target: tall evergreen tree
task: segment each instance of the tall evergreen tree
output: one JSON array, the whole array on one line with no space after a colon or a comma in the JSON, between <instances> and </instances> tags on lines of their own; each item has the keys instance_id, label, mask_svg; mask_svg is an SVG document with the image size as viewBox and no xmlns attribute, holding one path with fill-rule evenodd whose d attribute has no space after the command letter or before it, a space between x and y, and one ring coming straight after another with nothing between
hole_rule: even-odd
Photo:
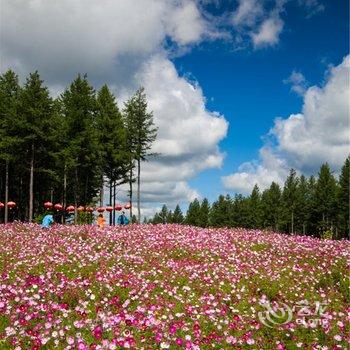
<instances>
[{"instance_id":1,"label":"tall evergreen tree","mask_svg":"<svg viewBox=\"0 0 350 350\"><path fill-rule=\"evenodd\" d=\"M41 155L45 154L49 143L51 140L51 136L55 134L54 129L56 126L53 120L54 112L53 106L53 101L49 95L47 87L43 86L43 82L40 77L37 71L29 75L20 96L20 102L21 116L18 130L18 134L22 136L24 145L28 151L27 160L29 164L29 193L28 216L28 220L32 221L33 217L34 201L34 177ZM42 164L44 170L48 164Z\"/></svg>"},{"instance_id":2,"label":"tall evergreen tree","mask_svg":"<svg viewBox=\"0 0 350 350\"><path fill-rule=\"evenodd\" d=\"M350 192L349 194L350 186L350 155L345 161L340 173L339 182L339 186L337 196L337 209L338 213L337 217L339 224L339 231L338 238L346 238L350 239L350 232L349 217L350 213L349 204Z\"/></svg>"},{"instance_id":3,"label":"tall evergreen tree","mask_svg":"<svg viewBox=\"0 0 350 350\"><path fill-rule=\"evenodd\" d=\"M102 206L103 204L104 177L107 177L109 181L109 190L110 188L109 199L110 205L115 206L116 198L116 186L126 182L128 167L128 161L126 149L126 134L121 113L120 113L114 96L105 84L98 93L97 100L97 125L99 133L99 144L101 149L102 165L100 192L100 200ZM115 210L110 215L110 224L115 224Z\"/></svg>"},{"instance_id":4,"label":"tall evergreen tree","mask_svg":"<svg viewBox=\"0 0 350 350\"><path fill-rule=\"evenodd\" d=\"M10 163L13 163L18 154L18 148L21 143L21 139L17 134L18 114L20 87L18 81L18 76L13 71L9 70L0 76L0 160L5 164L1 164L4 168L4 172L5 176L3 181L4 185L4 201L6 204L9 200L9 181ZM4 215L4 222L7 223L8 219L8 208L5 204ZM0 198L2 197L2 186ZM1 184L3 179L1 177Z\"/></svg>"},{"instance_id":5,"label":"tall evergreen tree","mask_svg":"<svg viewBox=\"0 0 350 350\"><path fill-rule=\"evenodd\" d=\"M315 188L315 201L318 227L319 232L323 232L334 228L336 213L336 202L337 186L336 181L330 169L329 165L326 163L321 166L318 176L318 179Z\"/></svg>"},{"instance_id":6,"label":"tall evergreen tree","mask_svg":"<svg viewBox=\"0 0 350 350\"><path fill-rule=\"evenodd\" d=\"M261 199L259 187L256 183L249 198L249 213L248 222L247 224L249 228L259 228L261 225L262 216L261 205Z\"/></svg>"},{"instance_id":7,"label":"tall evergreen tree","mask_svg":"<svg viewBox=\"0 0 350 350\"><path fill-rule=\"evenodd\" d=\"M151 154L150 151L157 135L157 129L154 125L153 118L153 113L147 111L147 104L146 95L143 88L140 88L126 105L126 117L128 120L127 125L130 125L131 133L127 134L131 139L130 143L131 151L134 152L133 158L136 162L137 168L137 198L138 220L140 223L141 215L141 194L140 190L141 184L141 162L146 161Z\"/></svg>"},{"instance_id":8,"label":"tall evergreen tree","mask_svg":"<svg viewBox=\"0 0 350 350\"><path fill-rule=\"evenodd\" d=\"M232 206L232 201L229 195L226 196L220 195L217 201L213 203L211 207L210 214L210 222L211 226L216 227L230 227L232 224L232 217L233 213Z\"/></svg>"},{"instance_id":9,"label":"tall evergreen tree","mask_svg":"<svg viewBox=\"0 0 350 350\"><path fill-rule=\"evenodd\" d=\"M87 204L93 201L100 189L101 179L101 165L102 161L101 152L96 114L97 114L97 105L95 95L95 91L89 83L86 76L78 75L61 97L63 108L63 114L65 119L67 132L66 137L66 163L67 177L69 180L68 187L74 195L68 199L74 200L75 206L79 204Z\"/></svg>"},{"instance_id":10,"label":"tall evergreen tree","mask_svg":"<svg viewBox=\"0 0 350 350\"><path fill-rule=\"evenodd\" d=\"M161 211L159 213L159 215L158 213L160 219L163 224L167 223L169 216L169 211L166 205L164 204L162 207Z\"/></svg>"},{"instance_id":11,"label":"tall evergreen tree","mask_svg":"<svg viewBox=\"0 0 350 350\"><path fill-rule=\"evenodd\" d=\"M172 222L175 223L176 223L180 224L184 222L184 218L183 214L179 205L177 204L173 213L173 218Z\"/></svg>"},{"instance_id":12,"label":"tall evergreen tree","mask_svg":"<svg viewBox=\"0 0 350 350\"><path fill-rule=\"evenodd\" d=\"M282 205L281 204L282 199L282 195L280 187L276 182L272 182L271 186L263 192L262 197L262 224L264 228L269 228L277 232L280 228L281 222Z\"/></svg>"},{"instance_id":13,"label":"tall evergreen tree","mask_svg":"<svg viewBox=\"0 0 350 350\"><path fill-rule=\"evenodd\" d=\"M296 189L296 193L295 216L295 231L299 233L306 234L309 228L308 225L311 209L311 197L312 195L307 178L303 175L301 175Z\"/></svg>"},{"instance_id":14,"label":"tall evergreen tree","mask_svg":"<svg viewBox=\"0 0 350 350\"><path fill-rule=\"evenodd\" d=\"M200 212L200 204L197 198L194 201L189 204L189 207L186 216L186 224L195 226L199 226Z\"/></svg>"},{"instance_id":15,"label":"tall evergreen tree","mask_svg":"<svg viewBox=\"0 0 350 350\"><path fill-rule=\"evenodd\" d=\"M286 180L284 186L282 194L283 209L283 213L284 227L285 231L294 234L295 214L295 210L297 202L297 194L298 196L297 189L299 180L294 169L291 169L289 175Z\"/></svg>"},{"instance_id":16,"label":"tall evergreen tree","mask_svg":"<svg viewBox=\"0 0 350 350\"><path fill-rule=\"evenodd\" d=\"M204 227L204 228L209 226L209 218L210 206L208 201L207 198L204 198L201 204L200 209L198 222L199 226Z\"/></svg>"}]
</instances>

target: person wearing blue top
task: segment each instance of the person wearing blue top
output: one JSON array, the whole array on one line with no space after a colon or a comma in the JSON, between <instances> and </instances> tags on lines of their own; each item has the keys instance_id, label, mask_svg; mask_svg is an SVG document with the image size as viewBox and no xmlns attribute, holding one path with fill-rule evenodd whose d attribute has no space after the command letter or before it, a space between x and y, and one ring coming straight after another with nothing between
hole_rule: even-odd
<instances>
[{"instance_id":1,"label":"person wearing blue top","mask_svg":"<svg viewBox=\"0 0 350 350\"><path fill-rule=\"evenodd\" d=\"M54 222L53 215L49 214L48 214L46 215L45 215L42 221L42 223L41 227L44 228L50 228L51 224Z\"/></svg>"},{"instance_id":2,"label":"person wearing blue top","mask_svg":"<svg viewBox=\"0 0 350 350\"><path fill-rule=\"evenodd\" d=\"M125 212L123 211L121 215L118 217L118 221L117 221L119 225L127 225L129 222L128 218L125 216Z\"/></svg>"}]
</instances>

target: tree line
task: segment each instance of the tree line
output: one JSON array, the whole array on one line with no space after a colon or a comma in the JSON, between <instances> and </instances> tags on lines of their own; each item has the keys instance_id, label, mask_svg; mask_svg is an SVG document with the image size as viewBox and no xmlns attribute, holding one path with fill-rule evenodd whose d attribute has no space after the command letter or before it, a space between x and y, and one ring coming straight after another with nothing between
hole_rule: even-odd
<instances>
[{"instance_id":1,"label":"tree line","mask_svg":"<svg viewBox=\"0 0 350 350\"><path fill-rule=\"evenodd\" d=\"M150 156L150 149L157 136L157 129L154 125L152 113L148 111L146 95L142 87L129 99L120 110L115 97L106 84L96 91L89 82L86 75L78 75L58 98L51 97L38 72L30 73L24 84L20 84L16 73L9 70L0 76L0 202L14 201L17 205L17 219L30 221L43 210L43 203L48 200L55 203L61 203L65 207L70 204L77 206L108 202L115 205L118 185L129 183L129 199L131 204L133 200L133 185L137 183L137 214L140 221L140 191L141 163ZM109 199L103 198L105 185L109 186ZM9 210L5 204L3 219L7 223ZM129 217L133 217L131 205Z\"/></svg>"},{"instance_id":2,"label":"tree line","mask_svg":"<svg viewBox=\"0 0 350 350\"><path fill-rule=\"evenodd\" d=\"M166 205L147 222L156 223L178 223L204 227L240 227L250 229L266 229L284 233L309 235L320 237L327 235L336 238L350 238L349 215L349 202L350 157L348 157L343 164L338 180L334 175L327 163L321 166L317 177L298 176L295 170L291 169L282 189L275 181L269 187L262 192L256 184L248 197L238 194L233 197L221 195L211 206L206 198L201 203L196 199L190 203L186 215L183 214L178 204L174 211L169 210Z\"/></svg>"}]
</instances>

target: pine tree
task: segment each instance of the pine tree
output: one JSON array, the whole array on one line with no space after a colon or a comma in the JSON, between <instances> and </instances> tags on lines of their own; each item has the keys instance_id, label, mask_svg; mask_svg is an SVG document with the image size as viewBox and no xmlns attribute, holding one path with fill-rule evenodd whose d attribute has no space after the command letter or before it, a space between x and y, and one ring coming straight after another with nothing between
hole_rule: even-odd
<instances>
[{"instance_id":1,"label":"pine tree","mask_svg":"<svg viewBox=\"0 0 350 350\"><path fill-rule=\"evenodd\" d=\"M350 185L349 180L350 182L350 155L345 161L343 166L341 172L339 179L339 186L337 196L337 207L338 213L337 217L339 224L338 223L339 229L339 233L338 238L346 238L350 239L350 232L349 217L350 213L349 204L350 192L349 194Z\"/></svg>"},{"instance_id":2,"label":"pine tree","mask_svg":"<svg viewBox=\"0 0 350 350\"><path fill-rule=\"evenodd\" d=\"M97 100L97 125L99 133L99 142L101 149L102 164L100 192L100 205L103 205L103 199L104 177L107 177L109 181L109 190L110 188L109 199L110 204L115 208L116 200L116 186L126 182L128 167L128 159L126 149L126 134L121 113L120 113L114 96L105 84L98 93ZM110 215L110 224L115 224L115 210Z\"/></svg>"},{"instance_id":3,"label":"pine tree","mask_svg":"<svg viewBox=\"0 0 350 350\"><path fill-rule=\"evenodd\" d=\"M0 159L4 164L4 172L5 176L4 183L4 201L6 204L9 200L9 172L10 164L12 164L17 157L18 152L18 148L21 143L21 139L17 134L18 113L20 88L18 81L18 76L12 71L10 70L0 76ZM4 222L7 223L8 219L8 208L5 204L4 215Z\"/></svg>"},{"instance_id":4,"label":"pine tree","mask_svg":"<svg viewBox=\"0 0 350 350\"><path fill-rule=\"evenodd\" d=\"M286 180L284 186L282 194L283 210L284 230L289 233L294 234L295 215L295 211L297 200L297 189L299 180L294 169L291 169L289 175Z\"/></svg>"},{"instance_id":5,"label":"pine tree","mask_svg":"<svg viewBox=\"0 0 350 350\"><path fill-rule=\"evenodd\" d=\"M199 226L204 228L209 226L209 218L210 206L208 201L207 198L204 198L201 204L200 209L199 217L198 222Z\"/></svg>"},{"instance_id":6,"label":"pine tree","mask_svg":"<svg viewBox=\"0 0 350 350\"><path fill-rule=\"evenodd\" d=\"M301 175L298 184L296 191L295 217L295 232L301 233L305 235L308 231L308 224L310 216L311 208L311 194L308 181L304 175Z\"/></svg>"},{"instance_id":7,"label":"pine tree","mask_svg":"<svg viewBox=\"0 0 350 350\"><path fill-rule=\"evenodd\" d=\"M226 196L220 195L217 201L212 204L209 217L210 217L210 222L211 226L216 227L231 227L232 225L232 218L234 214L233 209L232 201L229 195Z\"/></svg>"},{"instance_id":8,"label":"pine tree","mask_svg":"<svg viewBox=\"0 0 350 350\"><path fill-rule=\"evenodd\" d=\"M182 212L179 205L177 204L173 213L173 215L172 222L175 223L182 224L184 221L183 213Z\"/></svg>"},{"instance_id":9,"label":"pine tree","mask_svg":"<svg viewBox=\"0 0 350 350\"><path fill-rule=\"evenodd\" d=\"M327 230L331 230L334 228L336 213L336 202L337 186L336 181L330 169L329 165L326 163L321 166L318 176L318 178L315 189L315 203L316 207L315 209L317 216L317 226L320 232L324 232Z\"/></svg>"},{"instance_id":10,"label":"pine tree","mask_svg":"<svg viewBox=\"0 0 350 350\"><path fill-rule=\"evenodd\" d=\"M271 229L277 232L280 228L281 220L281 209L282 195L280 187L276 182L272 182L271 186L263 192L262 197L262 226L265 228Z\"/></svg>"},{"instance_id":11,"label":"pine tree","mask_svg":"<svg viewBox=\"0 0 350 350\"><path fill-rule=\"evenodd\" d=\"M172 210L169 210L168 213L167 217L166 222L169 224L173 223L173 214Z\"/></svg>"},{"instance_id":12,"label":"pine tree","mask_svg":"<svg viewBox=\"0 0 350 350\"><path fill-rule=\"evenodd\" d=\"M34 210L34 178L38 162L39 162L41 154L47 154L46 150L52 134L54 134L55 123L53 121L54 112L53 108L54 106L53 101L49 95L47 87L43 86L43 82L40 78L38 71L30 74L23 89L21 90L20 101L21 117L17 133L23 137L23 143L28 151L28 155L27 160L29 164L29 193L28 220L32 222ZM48 165L43 164L44 167Z\"/></svg>"},{"instance_id":13,"label":"pine tree","mask_svg":"<svg viewBox=\"0 0 350 350\"><path fill-rule=\"evenodd\" d=\"M141 162L147 160L152 154L150 152L152 145L156 139L157 133L157 129L154 125L152 113L147 111L147 102L144 88L140 88L126 105L126 114L127 124L130 128L128 135L131 139L129 142L130 146L130 151L134 152L131 159L136 161L137 167L137 199L138 219L140 222L141 216L141 166ZM131 178L130 183L132 186L132 173L130 177ZM132 167L132 160L130 166Z\"/></svg>"},{"instance_id":14,"label":"pine tree","mask_svg":"<svg viewBox=\"0 0 350 350\"><path fill-rule=\"evenodd\" d=\"M162 207L162 208L159 214L158 214L161 221L161 223L166 224L168 219L169 211L166 205L164 204Z\"/></svg>"},{"instance_id":15,"label":"pine tree","mask_svg":"<svg viewBox=\"0 0 350 350\"><path fill-rule=\"evenodd\" d=\"M247 227L252 228L259 228L261 225L261 218L262 214L261 209L261 199L259 187L256 183L249 198L249 216L248 218Z\"/></svg>"},{"instance_id":16,"label":"pine tree","mask_svg":"<svg viewBox=\"0 0 350 350\"><path fill-rule=\"evenodd\" d=\"M195 226L199 226L200 212L200 204L197 198L194 201L190 203L186 216L186 224Z\"/></svg>"},{"instance_id":17,"label":"pine tree","mask_svg":"<svg viewBox=\"0 0 350 350\"><path fill-rule=\"evenodd\" d=\"M65 152L66 172L68 181L67 188L67 193L73 193L73 197L68 197L67 200L74 201L75 207L79 204L86 204L91 203L100 189L101 183L101 162L102 164L101 149L99 143L99 135L97 121L97 105L95 95L95 91L89 83L86 76L78 75L61 97L62 109L66 125L66 148Z\"/></svg>"}]
</instances>

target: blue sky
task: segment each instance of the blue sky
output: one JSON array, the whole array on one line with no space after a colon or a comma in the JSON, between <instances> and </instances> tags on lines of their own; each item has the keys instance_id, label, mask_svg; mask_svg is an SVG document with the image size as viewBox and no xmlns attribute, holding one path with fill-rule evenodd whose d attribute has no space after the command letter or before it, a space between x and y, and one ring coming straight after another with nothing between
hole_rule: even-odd
<instances>
[{"instance_id":1,"label":"blue sky","mask_svg":"<svg viewBox=\"0 0 350 350\"><path fill-rule=\"evenodd\" d=\"M158 137L152 149L161 156L142 164L142 215L150 216L165 203L172 209L178 202L185 208L190 200L207 197L212 201L221 193L249 193L256 182L263 190L273 181L282 184L291 167L304 174L315 173L322 162L328 161L334 170L338 171L350 150L349 101L349 4L347 0L63 0L55 3L44 0L3 0L1 23L1 71L11 68L18 73L22 82L31 71L38 70L53 96L58 96L78 73L86 73L91 84L98 90L106 82L117 97L120 108L140 85L145 87L150 109L159 128ZM120 188L120 202L126 201L127 188Z\"/></svg>"},{"instance_id":2,"label":"blue sky","mask_svg":"<svg viewBox=\"0 0 350 350\"><path fill-rule=\"evenodd\" d=\"M325 79L325 72L329 64L338 65L349 52L349 1L323 1L325 9L307 18L307 12L292 2L287 5L286 12L282 17L285 22L285 27L276 46L257 50L252 47L237 51L233 50L229 42L203 44L193 49L189 54L175 59L174 61L180 72L189 72L198 81L206 96L208 108L222 113L230 124L227 136L219 145L227 153L222 169L204 171L189 183L195 187L200 188L201 192L212 200L220 193L226 192L217 178L237 170L240 164L249 160L258 158L258 151L263 144L262 137L268 133L276 117L286 117L301 110L303 98L290 90L290 85L283 82L294 70L302 73L311 85L322 85Z\"/></svg>"}]
</instances>

